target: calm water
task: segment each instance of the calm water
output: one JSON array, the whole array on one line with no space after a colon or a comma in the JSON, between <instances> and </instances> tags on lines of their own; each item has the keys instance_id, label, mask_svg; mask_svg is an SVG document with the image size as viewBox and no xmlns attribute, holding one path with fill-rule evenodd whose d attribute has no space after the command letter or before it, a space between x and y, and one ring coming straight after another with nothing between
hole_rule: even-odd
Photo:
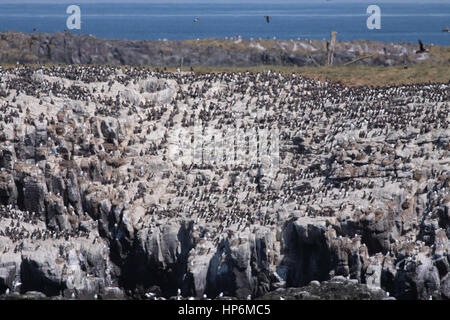
<instances>
[{"instance_id":1,"label":"calm water","mask_svg":"<svg viewBox=\"0 0 450 320\"><path fill-rule=\"evenodd\" d=\"M330 30L338 30L338 40L366 39L394 42L410 42L417 43L418 38L427 44L450 45L450 34L441 31L446 25L450 25L450 3L405 4L393 3L385 3L379 4L382 13L381 30L368 30L366 26L367 15L366 11L368 4L349 4L324 2L315 4L148 4L81 4L82 26L81 31L70 31L76 33L84 33L106 38L149 39L171 39L220 38L241 36L247 38L268 38L289 39L304 38L319 39L328 38ZM53 32L66 30L66 4L0 4L0 30L17 30L31 33L34 27L41 32ZM264 15L271 15L271 21L268 25L264 19ZM200 18L197 23L192 22L195 17Z\"/></svg>"}]
</instances>

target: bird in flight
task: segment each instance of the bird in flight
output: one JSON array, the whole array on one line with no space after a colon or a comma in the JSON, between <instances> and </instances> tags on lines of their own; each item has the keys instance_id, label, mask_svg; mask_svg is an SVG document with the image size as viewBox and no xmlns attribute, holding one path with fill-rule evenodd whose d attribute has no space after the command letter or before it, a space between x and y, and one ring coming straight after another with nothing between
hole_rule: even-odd
<instances>
[{"instance_id":1,"label":"bird in flight","mask_svg":"<svg viewBox=\"0 0 450 320\"><path fill-rule=\"evenodd\" d=\"M416 51L416 53L421 53L428 52L428 50L424 48L424 46L421 40L418 40L419 46L419 50Z\"/></svg>"},{"instance_id":2,"label":"bird in flight","mask_svg":"<svg viewBox=\"0 0 450 320\"><path fill-rule=\"evenodd\" d=\"M270 23L270 16L264 16L265 20L266 18L267 23Z\"/></svg>"},{"instance_id":3,"label":"bird in flight","mask_svg":"<svg viewBox=\"0 0 450 320\"><path fill-rule=\"evenodd\" d=\"M197 18L196 16L193 21L194 22L198 22L199 20L198 16Z\"/></svg>"},{"instance_id":4,"label":"bird in flight","mask_svg":"<svg viewBox=\"0 0 450 320\"><path fill-rule=\"evenodd\" d=\"M447 24L446 29L443 29L442 32L446 32L450 33L449 27Z\"/></svg>"}]
</instances>

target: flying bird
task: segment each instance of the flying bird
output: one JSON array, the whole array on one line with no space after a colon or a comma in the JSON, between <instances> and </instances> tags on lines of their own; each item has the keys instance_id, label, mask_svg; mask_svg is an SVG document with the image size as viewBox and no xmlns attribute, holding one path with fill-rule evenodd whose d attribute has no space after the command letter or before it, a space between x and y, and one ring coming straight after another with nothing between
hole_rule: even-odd
<instances>
[{"instance_id":1,"label":"flying bird","mask_svg":"<svg viewBox=\"0 0 450 320\"><path fill-rule=\"evenodd\" d=\"M197 17L195 18L194 18L193 22L198 22L199 20L199 18Z\"/></svg>"},{"instance_id":2,"label":"flying bird","mask_svg":"<svg viewBox=\"0 0 450 320\"><path fill-rule=\"evenodd\" d=\"M420 49L415 52L418 53L422 53L427 52L429 51L425 49L423 44L421 40L418 40L419 48Z\"/></svg>"},{"instance_id":3,"label":"flying bird","mask_svg":"<svg viewBox=\"0 0 450 320\"><path fill-rule=\"evenodd\" d=\"M270 23L270 16L264 16L265 20L266 18L267 23Z\"/></svg>"},{"instance_id":4,"label":"flying bird","mask_svg":"<svg viewBox=\"0 0 450 320\"><path fill-rule=\"evenodd\" d=\"M442 32L445 32L450 33L449 26L447 25L445 29L442 30Z\"/></svg>"}]
</instances>

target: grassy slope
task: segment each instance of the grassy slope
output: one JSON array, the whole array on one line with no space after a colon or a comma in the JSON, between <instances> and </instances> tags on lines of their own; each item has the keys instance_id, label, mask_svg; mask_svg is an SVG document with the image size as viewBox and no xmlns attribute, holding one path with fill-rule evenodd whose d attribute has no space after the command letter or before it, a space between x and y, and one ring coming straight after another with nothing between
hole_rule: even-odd
<instances>
[{"instance_id":1,"label":"grassy slope","mask_svg":"<svg viewBox=\"0 0 450 320\"><path fill-rule=\"evenodd\" d=\"M199 73L222 72L262 72L266 70L270 70L283 73L296 73L311 78L323 80L328 80L341 83L350 86L368 85L377 86L399 85L404 84L439 82L448 83L450 80L450 47L433 46L429 48L435 62L425 62L420 64L410 65L405 69L403 66L394 66L390 67L378 66L366 66L356 65L325 67L327 66L315 67L309 66L305 67L289 66L273 66L265 65L249 67L218 67L198 66L194 67L195 72ZM177 68L169 68L168 71L175 71ZM189 71L188 66L182 71Z\"/></svg>"},{"instance_id":2,"label":"grassy slope","mask_svg":"<svg viewBox=\"0 0 450 320\"><path fill-rule=\"evenodd\" d=\"M407 69L401 66L386 67L348 66L318 67L272 66L264 65L252 67L214 67L198 66L193 68L196 73L238 72L262 72L268 70L275 72L285 73L295 73L310 78L322 80L328 80L341 83L348 86L358 86L363 85L382 86L421 83L438 82L446 83L450 81L450 63L444 63L435 65L427 64L409 65ZM168 68L168 71L175 71L176 68ZM188 71L190 68L183 68L183 71Z\"/></svg>"},{"instance_id":3,"label":"grassy slope","mask_svg":"<svg viewBox=\"0 0 450 320\"><path fill-rule=\"evenodd\" d=\"M394 66L390 67L378 66L368 66L354 65L325 67L327 66L315 67L309 66L305 67L291 66L274 66L266 65L246 67L238 67L194 66L194 72L199 73L238 72L262 72L268 70L283 73L294 73L311 78L323 80L328 80L350 86L368 85L377 86L382 86L421 83L437 82L446 83L450 82L450 47L430 47L431 53L435 58L435 63L426 62L413 65L409 65L406 69L402 66ZM14 65L3 65L4 68L15 67ZM177 68L167 68L167 71L175 71ZM190 67L184 67L182 71L189 71Z\"/></svg>"}]
</instances>

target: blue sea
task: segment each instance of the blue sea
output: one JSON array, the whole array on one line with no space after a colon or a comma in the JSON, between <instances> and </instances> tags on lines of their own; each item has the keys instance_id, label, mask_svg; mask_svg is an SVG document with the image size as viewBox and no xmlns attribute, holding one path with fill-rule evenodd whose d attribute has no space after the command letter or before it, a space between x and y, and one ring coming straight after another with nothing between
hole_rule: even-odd
<instances>
[{"instance_id":1,"label":"blue sea","mask_svg":"<svg viewBox=\"0 0 450 320\"><path fill-rule=\"evenodd\" d=\"M391 42L407 42L416 43L420 38L425 44L450 45L450 33L441 32L450 23L450 1L446 3L397 3L393 0L389 3L378 3L381 10L381 30L369 30L366 26L368 3L341 3L320 1L314 4L301 3L291 4L257 4L253 3L229 4L169 4L117 3L79 4L81 11L81 30L69 30L75 33L83 33L105 38L146 39L167 39L172 40L206 38L227 38L239 36L244 38L283 39L328 39L331 30L337 30L337 40L366 39ZM0 31L11 30L30 32L36 27L38 32L50 33L67 29L66 22L68 16L66 12L67 4L34 4L0 4ZM266 15L271 17L270 24L264 19ZM198 18L198 22L194 22L194 18Z\"/></svg>"}]
</instances>

